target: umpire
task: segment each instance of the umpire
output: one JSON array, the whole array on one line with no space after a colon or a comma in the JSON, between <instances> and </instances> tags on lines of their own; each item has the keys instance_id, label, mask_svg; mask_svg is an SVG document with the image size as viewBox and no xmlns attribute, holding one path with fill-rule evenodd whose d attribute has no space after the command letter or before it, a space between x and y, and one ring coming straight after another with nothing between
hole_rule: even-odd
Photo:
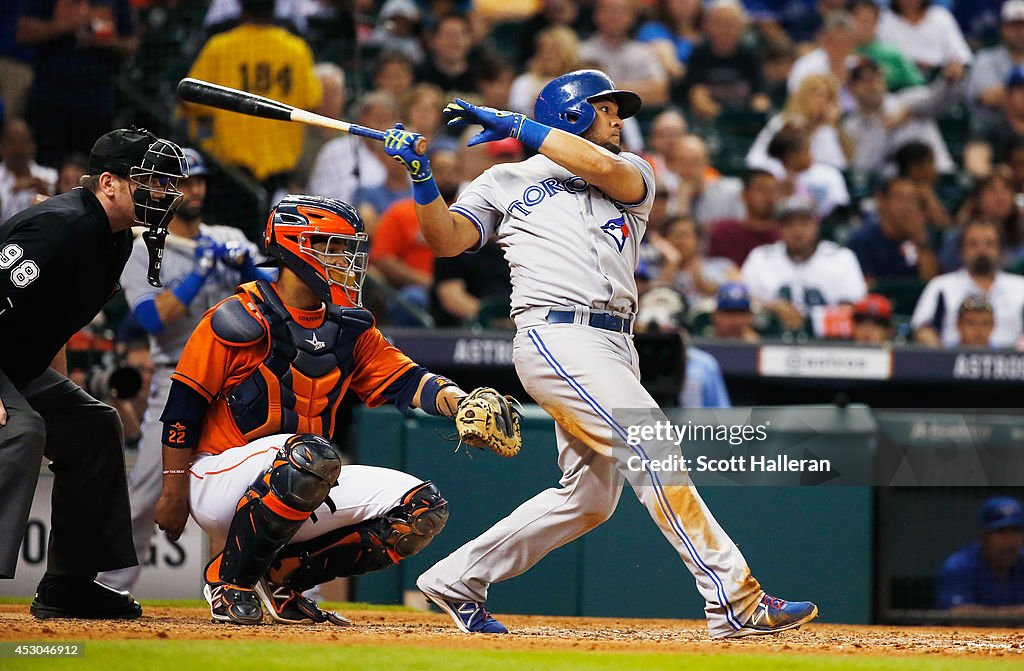
<instances>
[{"instance_id":1,"label":"umpire","mask_svg":"<svg viewBox=\"0 0 1024 671\"><path fill-rule=\"evenodd\" d=\"M158 282L160 260L167 223L181 195L176 181L188 175L182 149L145 131L121 128L97 139L81 186L23 211L0 225L0 578L12 578L44 454L54 475L47 568L30 609L37 618L137 618L142 610L130 594L109 589L94 580L97 572L136 564L124 470L122 426L115 410L90 396L66 377L65 344L74 333L89 323L117 290L119 278L132 250L132 224L147 226L143 236L151 255L150 282Z\"/></svg>"}]
</instances>

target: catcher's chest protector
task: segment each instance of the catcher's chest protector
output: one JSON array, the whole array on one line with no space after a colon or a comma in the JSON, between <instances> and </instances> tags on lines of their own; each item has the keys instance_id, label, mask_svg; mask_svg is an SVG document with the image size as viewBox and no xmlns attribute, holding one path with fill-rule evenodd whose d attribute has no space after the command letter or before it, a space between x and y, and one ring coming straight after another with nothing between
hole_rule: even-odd
<instances>
[{"instance_id":1,"label":"catcher's chest protector","mask_svg":"<svg viewBox=\"0 0 1024 671\"><path fill-rule=\"evenodd\" d=\"M234 421L247 440L277 433L307 433L330 436L333 431L336 411L354 368L353 350L358 339L373 323L372 316L365 310L329 305L322 324L315 328L304 327L294 319L269 284L258 281L254 291L247 291L269 326L270 345L268 353L256 370L234 388L227 397Z\"/></svg>"}]
</instances>

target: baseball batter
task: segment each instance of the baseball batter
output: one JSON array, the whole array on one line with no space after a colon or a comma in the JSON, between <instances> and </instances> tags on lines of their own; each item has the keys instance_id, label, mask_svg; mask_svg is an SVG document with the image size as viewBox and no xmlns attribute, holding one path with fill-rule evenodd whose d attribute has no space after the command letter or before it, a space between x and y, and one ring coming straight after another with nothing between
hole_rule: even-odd
<instances>
[{"instance_id":1,"label":"baseball batter","mask_svg":"<svg viewBox=\"0 0 1024 671\"><path fill-rule=\"evenodd\" d=\"M692 573L705 600L709 631L714 638L774 633L803 625L818 614L811 602L787 602L767 595L750 573L742 554L711 514L685 473L630 472L625 463L632 453L657 459L678 448L670 444L641 444L625 449L626 430L614 410L625 408L658 414L658 406L640 383L638 359L630 331L638 300L633 273L654 195L653 168L639 156L619 151L622 120L636 114L642 103L636 94L618 89L603 72L587 70L565 74L545 86L537 100L533 119L456 100L444 110L450 126L483 125L469 145L514 137L539 153L524 162L494 166L472 182L455 204L447 208L433 183L429 162L411 151L418 137L399 126L388 131L385 150L411 170L420 226L430 246L441 257L477 249L493 237L503 249L513 277L512 315L517 327L512 358L525 389L555 420L562 479L421 575L416 585L465 632L504 633L508 630L484 608L489 584L522 574L549 552L595 528L614 512L627 476L641 502Z\"/></svg>"},{"instance_id":2,"label":"baseball batter","mask_svg":"<svg viewBox=\"0 0 1024 671\"><path fill-rule=\"evenodd\" d=\"M333 578L381 570L421 550L446 525L448 504L434 485L397 470L342 464L340 453L331 442L338 406L349 389L372 407L388 401L403 411L415 406L429 413L451 417L472 404L473 418L491 427L502 422L489 414L494 406L505 413L516 440L496 441L504 448L518 445L518 424L507 411L508 401L487 388L468 395L448 379L428 373L386 341L360 302L366 269L365 232L355 208L336 199L289 195L271 211L265 237L267 254L281 266L278 280L249 282L205 314L186 344L171 379L171 387L163 413L163 490L156 507L156 523L176 540L190 514L222 549L206 566L204 592L214 620L242 624L260 623L264 609L279 623L324 622L347 624L347 619L321 609L301 593ZM487 436L461 429L460 436L486 441Z\"/></svg>"}]
</instances>

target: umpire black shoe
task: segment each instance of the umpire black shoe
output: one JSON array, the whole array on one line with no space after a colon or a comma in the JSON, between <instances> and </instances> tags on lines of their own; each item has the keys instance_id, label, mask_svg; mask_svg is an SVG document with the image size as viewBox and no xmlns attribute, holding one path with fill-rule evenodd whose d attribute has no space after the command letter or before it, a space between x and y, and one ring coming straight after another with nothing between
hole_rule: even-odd
<instances>
[{"instance_id":1,"label":"umpire black shoe","mask_svg":"<svg viewBox=\"0 0 1024 671\"><path fill-rule=\"evenodd\" d=\"M35 597L30 607L31 614L40 619L61 618L102 619L136 619L142 615L142 609L131 594L125 591L119 591L97 582L91 577L53 575L47 572L39 583Z\"/></svg>"}]
</instances>

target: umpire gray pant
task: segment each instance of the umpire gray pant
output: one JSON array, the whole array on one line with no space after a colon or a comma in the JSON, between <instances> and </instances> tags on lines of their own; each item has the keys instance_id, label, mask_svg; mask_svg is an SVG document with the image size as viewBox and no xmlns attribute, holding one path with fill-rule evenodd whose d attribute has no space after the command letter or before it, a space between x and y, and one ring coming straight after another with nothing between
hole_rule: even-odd
<instances>
[{"instance_id":1,"label":"umpire gray pant","mask_svg":"<svg viewBox=\"0 0 1024 671\"><path fill-rule=\"evenodd\" d=\"M0 397L8 413L8 423L0 428L0 578L13 578L43 458L47 456L54 479L51 508L51 524L47 556L47 571L59 575L93 576L100 571L126 567L136 564L123 454L123 428L115 410L97 400L60 373L50 369L19 389L0 370Z\"/></svg>"}]
</instances>

